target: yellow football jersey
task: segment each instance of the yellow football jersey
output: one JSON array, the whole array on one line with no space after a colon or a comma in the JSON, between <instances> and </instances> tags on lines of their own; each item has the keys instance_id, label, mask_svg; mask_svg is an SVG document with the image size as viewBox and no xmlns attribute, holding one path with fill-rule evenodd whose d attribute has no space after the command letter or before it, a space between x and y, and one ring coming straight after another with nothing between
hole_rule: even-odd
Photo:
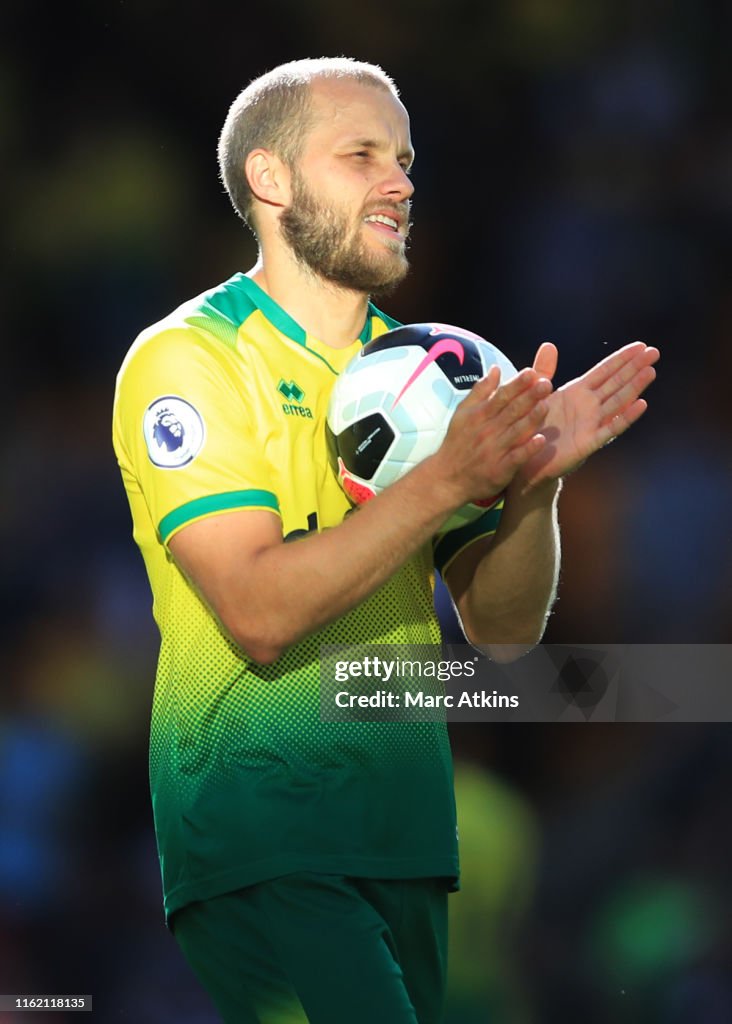
<instances>
[{"instance_id":1,"label":"yellow football jersey","mask_svg":"<svg viewBox=\"0 0 732 1024\"><path fill-rule=\"evenodd\" d=\"M432 599L433 554L428 545L361 606L289 650L274 665L260 666L232 641L177 568L167 547L171 537L190 522L236 509L266 509L280 518L284 540L338 525L351 507L329 465L324 426L328 398L335 378L364 342L398 325L371 305L361 336L345 349L334 349L311 337L248 276L238 273L220 287L188 303L138 337L118 375L113 422L114 445L132 511L135 539L142 551L151 584L161 644L151 723L150 770L155 822L168 915L188 902L294 871L327 871L367 877L443 876L454 881L458 873L451 761L444 722L323 722L319 713L319 661L321 645L369 643L438 644L440 637ZM472 540L495 529L496 511L476 525L440 540L443 561Z\"/></svg>"}]
</instances>

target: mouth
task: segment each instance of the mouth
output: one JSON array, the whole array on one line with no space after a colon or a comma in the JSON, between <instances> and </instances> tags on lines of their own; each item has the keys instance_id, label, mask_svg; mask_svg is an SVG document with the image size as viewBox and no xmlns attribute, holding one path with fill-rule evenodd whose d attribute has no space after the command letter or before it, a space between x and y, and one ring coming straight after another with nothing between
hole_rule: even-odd
<instances>
[{"instance_id":1,"label":"mouth","mask_svg":"<svg viewBox=\"0 0 732 1024\"><path fill-rule=\"evenodd\" d=\"M401 219L397 214L377 212L370 215L364 218L364 223L368 224L370 228L379 234L390 239L400 241L405 241L406 235L401 226Z\"/></svg>"}]
</instances>

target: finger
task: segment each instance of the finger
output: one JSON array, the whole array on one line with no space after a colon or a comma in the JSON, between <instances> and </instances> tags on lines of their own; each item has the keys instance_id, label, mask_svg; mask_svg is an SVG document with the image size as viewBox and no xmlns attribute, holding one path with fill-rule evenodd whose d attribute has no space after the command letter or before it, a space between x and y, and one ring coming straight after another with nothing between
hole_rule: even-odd
<instances>
[{"instance_id":1,"label":"finger","mask_svg":"<svg viewBox=\"0 0 732 1024\"><path fill-rule=\"evenodd\" d=\"M651 366L646 366L635 372L631 378L625 383L617 382L617 389L601 397L601 406L600 413L602 422L607 422L639 397L650 385L656 379L656 370Z\"/></svg>"},{"instance_id":2,"label":"finger","mask_svg":"<svg viewBox=\"0 0 732 1024\"><path fill-rule=\"evenodd\" d=\"M514 471L534 457L545 447L547 440L543 434L539 433L535 433L529 438L512 448L506 455L506 462Z\"/></svg>"},{"instance_id":3,"label":"finger","mask_svg":"<svg viewBox=\"0 0 732 1024\"><path fill-rule=\"evenodd\" d=\"M523 447L532 437L540 435L548 410L548 402L542 398L538 402L526 407L523 414L506 423L493 419L486 423L476 439L477 444L484 447L487 457L502 459L513 450ZM508 408L513 409L517 403L515 402Z\"/></svg>"},{"instance_id":4,"label":"finger","mask_svg":"<svg viewBox=\"0 0 732 1024\"><path fill-rule=\"evenodd\" d=\"M643 382L643 388L651 381L646 381L646 371L661 357L657 349L646 349L640 353L633 359L620 366L613 374L608 377L598 386L596 382L590 382L591 387L602 402L631 383L637 378ZM655 378L655 370L652 375L651 380Z\"/></svg>"},{"instance_id":5,"label":"finger","mask_svg":"<svg viewBox=\"0 0 732 1024\"><path fill-rule=\"evenodd\" d=\"M648 406L646 400L639 398L610 421L603 426L599 434L600 447L607 444L627 431L645 412Z\"/></svg>"},{"instance_id":6,"label":"finger","mask_svg":"<svg viewBox=\"0 0 732 1024\"><path fill-rule=\"evenodd\" d=\"M507 450L523 445L533 436L541 432L544 426L548 409L547 403L542 400L523 417L513 423L502 432L495 441Z\"/></svg>"},{"instance_id":7,"label":"finger","mask_svg":"<svg viewBox=\"0 0 732 1024\"><path fill-rule=\"evenodd\" d=\"M642 342L634 342L618 350L605 358L584 374L582 379L594 390L601 388L611 378L647 350L647 346Z\"/></svg>"},{"instance_id":8,"label":"finger","mask_svg":"<svg viewBox=\"0 0 732 1024\"><path fill-rule=\"evenodd\" d=\"M465 400L465 403L477 404L478 402L487 401L499 386L501 372L499 366L495 365L489 369L488 373L474 384L469 394Z\"/></svg>"},{"instance_id":9,"label":"finger","mask_svg":"<svg viewBox=\"0 0 732 1024\"><path fill-rule=\"evenodd\" d=\"M496 416L519 395L534 384L538 378L532 369L525 369L509 382L503 385L499 385L500 377L500 367L493 366L485 377L480 380L474 385L469 394L459 407L465 410L472 410L474 416L476 412L481 418L492 418Z\"/></svg>"},{"instance_id":10,"label":"finger","mask_svg":"<svg viewBox=\"0 0 732 1024\"><path fill-rule=\"evenodd\" d=\"M543 425L549 410L547 399L552 390L550 382L542 377L531 389L518 397L504 409L494 422L498 432L496 436L498 441L509 444L514 443L516 438L538 431Z\"/></svg>"},{"instance_id":11,"label":"finger","mask_svg":"<svg viewBox=\"0 0 732 1024\"><path fill-rule=\"evenodd\" d=\"M614 436L618 436L623 433L639 419L645 412L648 407L647 400L639 398L618 417L617 417L613 424Z\"/></svg>"},{"instance_id":12,"label":"finger","mask_svg":"<svg viewBox=\"0 0 732 1024\"><path fill-rule=\"evenodd\" d=\"M547 443L543 434L537 432L523 442L504 453L500 459L496 460L494 448L488 448L485 455L486 463L493 462L494 468L490 473L491 479L488 492L492 494L503 489L510 483L518 469L540 453Z\"/></svg>"},{"instance_id":13,"label":"finger","mask_svg":"<svg viewBox=\"0 0 732 1024\"><path fill-rule=\"evenodd\" d=\"M538 349L533 364L533 368L539 375L548 379L552 380L556 372L558 361L558 351L556 346L550 342L543 342Z\"/></svg>"},{"instance_id":14,"label":"finger","mask_svg":"<svg viewBox=\"0 0 732 1024\"><path fill-rule=\"evenodd\" d=\"M511 405L522 396L528 395L541 379L533 368L524 368L517 375L497 389L491 399L491 413L494 414ZM551 383L547 381L550 391Z\"/></svg>"},{"instance_id":15,"label":"finger","mask_svg":"<svg viewBox=\"0 0 732 1024\"><path fill-rule=\"evenodd\" d=\"M499 388L485 405L476 412L476 424L480 425L494 437L494 443L509 444L517 433L525 433L530 425L532 433L539 429L545 420L548 410L546 399L553 391L551 382L544 378L539 378L532 385L511 398L512 387ZM511 431L507 441L505 436L507 431Z\"/></svg>"}]
</instances>

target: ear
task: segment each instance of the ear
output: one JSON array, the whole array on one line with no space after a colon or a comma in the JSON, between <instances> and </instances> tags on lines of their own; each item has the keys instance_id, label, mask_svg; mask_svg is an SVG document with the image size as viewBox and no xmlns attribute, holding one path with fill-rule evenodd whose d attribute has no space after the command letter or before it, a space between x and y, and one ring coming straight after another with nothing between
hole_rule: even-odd
<instances>
[{"instance_id":1,"label":"ear","mask_svg":"<svg viewBox=\"0 0 732 1024\"><path fill-rule=\"evenodd\" d=\"M247 156L245 162L245 172L250 187L256 198L267 204L279 207L283 207L289 204L291 195L290 186L290 172L288 167L276 156L270 151L260 148L251 151Z\"/></svg>"}]
</instances>

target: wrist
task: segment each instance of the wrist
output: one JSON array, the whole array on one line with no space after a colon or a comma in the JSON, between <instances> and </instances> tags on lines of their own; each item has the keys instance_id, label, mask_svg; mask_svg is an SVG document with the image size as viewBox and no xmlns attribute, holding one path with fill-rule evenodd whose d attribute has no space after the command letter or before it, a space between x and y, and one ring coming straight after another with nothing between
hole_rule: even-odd
<instances>
[{"instance_id":1,"label":"wrist","mask_svg":"<svg viewBox=\"0 0 732 1024\"><path fill-rule=\"evenodd\" d=\"M535 484L528 482L519 472L511 482L506 489L506 496L514 501L519 498L524 504L530 504L534 506L548 506L553 504L557 499L563 484L562 477L542 480Z\"/></svg>"},{"instance_id":2,"label":"wrist","mask_svg":"<svg viewBox=\"0 0 732 1024\"><path fill-rule=\"evenodd\" d=\"M450 471L451 467L444 462L439 451L420 462L409 474L418 484L425 496L426 500L435 512L447 518L470 500L463 495L464 487L459 479L455 479Z\"/></svg>"}]
</instances>

